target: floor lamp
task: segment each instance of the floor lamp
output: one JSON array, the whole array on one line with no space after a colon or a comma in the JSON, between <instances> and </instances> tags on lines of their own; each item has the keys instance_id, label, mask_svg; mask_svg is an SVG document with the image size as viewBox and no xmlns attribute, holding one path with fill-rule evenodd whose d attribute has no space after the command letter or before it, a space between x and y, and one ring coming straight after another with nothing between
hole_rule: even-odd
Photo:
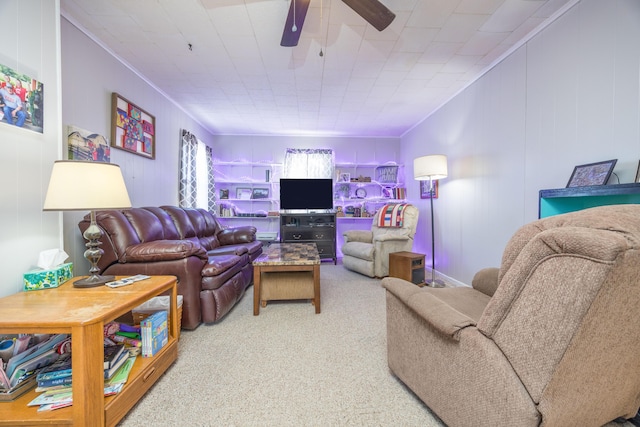
<instances>
[{"instance_id":1,"label":"floor lamp","mask_svg":"<svg viewBox=\"0 0 640 427\"><path fill-rule=\"evenodd\" d=\"M100 286L110 281L115 280L114 276L100 276L97 264L104 252L100 247L102 243L98 240L103 236L102 230L96 224L96 210L109 209L121 209L130 208L131 204L121 171L118 165L100 162L76 161L55 161L53 167L44 204L43 211L54 211L89 210L91 215L91 223L82 236L87 240L84 256L91 264L89 277L75 281L73 286L84 288Z\"/></svg>"},{"instance_id":2,"label":"floor lamp","mask_svg":"<svg viewBox=\"0 0 640 427\"><path fill-rule=\"evenodd\" d=\"M433 200L435 195L434 188L434 181L447 177L447 157L444 155L428 155L414 159L414 180L423 181L429 180L429 188L431 215L431 229L432 245L431 256L432 254L431 280L426 281L428 286L437 287L444 287L444 282L435 278L435 251L434 218Z\"/></svg>"}]
</instances>

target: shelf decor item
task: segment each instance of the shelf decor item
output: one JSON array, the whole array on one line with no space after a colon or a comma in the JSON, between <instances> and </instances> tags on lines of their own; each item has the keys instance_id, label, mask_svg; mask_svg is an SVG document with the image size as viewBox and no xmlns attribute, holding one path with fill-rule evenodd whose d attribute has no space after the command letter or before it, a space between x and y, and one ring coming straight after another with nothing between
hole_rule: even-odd
<instances>
[{"instance_id":1,"label":"shelf decor item","mask_svg":"<svg viewBox=\"0 0 640 427\"><path fill-rule=\"evenodd\" d=\"M236 199L243 200L250 200L252 195L252 190L253 189L249 188L240 187L236 189Z\"/></svg>"},{"instance_id":2,"label":"shelf decor item","mask_svg":"<svg viewBox=\"0 0 640 427\"><path fill-rule=\"evenodd\" d=\"M605 185L610 177L617 161L617 159L610 160L594 163L575 166L574 170L566 187L577 187L599 185Z\"/></svg>"},{"instance_id":3,"label":"shelf decor item","mask_svg":"<svg viewBox=\"0 0 640 427\"><path fill-rule=\"evenodd\" d=\"M414 159L414 179L420 181L429 181L429 188L431 195L430 199L431 217L432 262L431 269L431 279L426 282L428 286L435 287L444 287L444 283L440 280L435 278L435 255L434 212L433 208L434 190L434 181L445 178L448 176L447 159L446 155L428 155Z\"/></svg>"},{"instance_id":4,"label":"shelf decor item","mask_svg":"<svg viewBox=\"0 0 640 427\"><path fill-rule=\"evenodd\" d=\"M131 204L123 177L119 166L114 164L100 162L68 161L61 160L54 163L44 204L43 211L69 211L73 210L90 211L91 221L90 225L85 231L83 236L87 241L87 248L84 255L91 265L89 277L74 282L74 287L91 287L100 286L114 280L114 276L102 276L98 274L100 270L97 265L104 252L100 247L102 243L98 240L103 236L102 229L96 225L96 210L130 208Z\"/></svg>"},{"instance_id":5,"label":"shelf decor item","mask_svg":"<svg viewBox=\"0 0 640 427\"><path fill-rule=\"evenodd\" d=\"M253 188L251 198L254 199L267 199L269 196L269 189L267 188Z\"/></svg>"},{"instance_id":6,"label":"shelf decor item","mask_svg":"<svg viewBox=\"0 0 640 427\"><path fill-rule=\"evenodd\" d=\"M398 165L386 165L384 166L380 166L376 168L376 181L380 183L396 183L398 174Z\"/></svg>"},{"instance_id":7,"label":"shelf decor item","mask_svg":"<svg viewBox=\"0 0 640 427\"><path fill-rule=\"evenodd\" d=\"M639 161L637 170L634 183L640 183L640 161Z\"/></svg>"},{"instance_id":8,"label":"shelf decor item","mask_svg":"<svg viewBox=\"0 0 640 427\"><path fill-rule=\"evenodd\" d=\"M151 159L155 159L155 117L118 94L114 92L112 95L112 113L111 146L120 149Z\"/></svg>"}]
</instances>

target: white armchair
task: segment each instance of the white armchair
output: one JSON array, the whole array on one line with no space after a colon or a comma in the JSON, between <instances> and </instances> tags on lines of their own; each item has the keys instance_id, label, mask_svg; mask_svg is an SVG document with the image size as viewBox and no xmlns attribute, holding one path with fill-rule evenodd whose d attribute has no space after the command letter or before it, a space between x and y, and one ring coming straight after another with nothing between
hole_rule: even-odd
<instances>
[{"instance_id":1,"label":"white armchair","mask_svg":"<svg viewBox=\"0 0 640 427\"><path fill-rule=\"evenodd\" d=\"M403 227L379 227L379 219L382 209L378 210L374 216L371 230L352 230L344 232L344 243L341 249L343 256L343 265L349 269L370 277L386 277L389 273L389 254L394 252L411 251L413 246L413 240L416 230L419 213L418 209L412 205L408 205L404 210Z\"/></svg>"}]
</instances>

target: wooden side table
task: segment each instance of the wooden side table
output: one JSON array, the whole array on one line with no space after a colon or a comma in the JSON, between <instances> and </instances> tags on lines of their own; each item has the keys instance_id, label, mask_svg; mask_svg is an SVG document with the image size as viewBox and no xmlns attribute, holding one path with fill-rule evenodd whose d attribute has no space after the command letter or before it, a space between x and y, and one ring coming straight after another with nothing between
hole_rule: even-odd
<instances>
[{"instance_id":1,"label":"wooden side table","mask_svg":"<svg viewBox=\"0 0 640 427\"><path fill-rule=\"evenodd\" d=\"M402 251L389 254L389 276L400 278L420 286L425 286L425 255L406 251Z\"/></svg>"},{"instance_id":2,"label":"wooden side table","mask_svg":"<svg viewBox=\"0 0 640 427\"><path fill-rule=\"evenodd\" d=\"M13 401L0 403L0 426L31 426L42 425L89 426L94 427L115 426L178 357L177 281L175 276L153 276L149 279L126 286L112 289L105 286L90 288L73 288L74 277L57 288L17 293L0 299L0 333L63 333L72 335L73 397L73 406L46 412L37 412L37 408L26 404L38 395L33 389ZM104 397L104 369L103 364L104 324L125 314L149 299L166 292L170 293L169 328L169 341L153 358L138 357L123 390L114 396Z\"/></svg>"}]
</instances>

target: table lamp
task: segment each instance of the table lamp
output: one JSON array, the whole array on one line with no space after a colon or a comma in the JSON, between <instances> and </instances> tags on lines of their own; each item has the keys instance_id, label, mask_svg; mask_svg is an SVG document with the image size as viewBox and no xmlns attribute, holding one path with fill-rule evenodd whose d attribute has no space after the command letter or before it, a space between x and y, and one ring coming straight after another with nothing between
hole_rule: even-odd
<instances>
[{"instance_id":1,"label":"table lamp","mask_svg":"<svg viewBox=\"0 0 640 427\"><path fill-rule=\"evenodd\" d=\"M97 264L104 252L100 247L103 233L96 223L96 210L107 209L121 209L130 208L131 204L121 171L118 165L108 163L98 162L61 160L54 163L44 204L43 211L58 211L89 210L91 218L90 226L85 230L83 236L87 241L84 255L91 265L89 277L74 282L74 287L86 288L100 286L108 282L115 280L114 276L100 276Z\"/></svg>"},{"instance_id":2,"label":"table lamp","mask_svg":"<svg viewBox=\"0 0 640 427\"><path fill-rule=\"evenodd\" d=\"M435 278L435 246L434 223L434 211L433 207L434 189L433 181L447 177L447 157L444 155L428 155L414 159L414 180L423 181L429 180L430 184L430 194L431 218L432 255L431 280L427 280L427 285L434 287L444 287L444 282Z\"/></svg>"}]
</instances>

